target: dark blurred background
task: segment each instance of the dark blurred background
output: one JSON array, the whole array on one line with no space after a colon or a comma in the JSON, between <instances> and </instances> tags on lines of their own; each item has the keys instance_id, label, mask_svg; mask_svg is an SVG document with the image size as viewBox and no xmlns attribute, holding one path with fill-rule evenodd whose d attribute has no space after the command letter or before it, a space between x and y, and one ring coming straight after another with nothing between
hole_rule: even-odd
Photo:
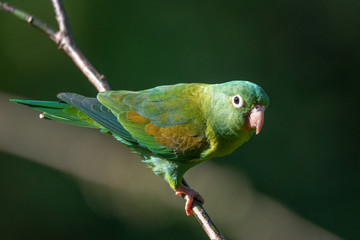
<instances>
[{"instance_id":1,"label":"dark blurred background","mask_svg":"<svg viewBox=\"0 0 360 240\"><path fill-rule=\"evenodd\" d=\"M281 0L263 1L154 1L64 0L74 37L78 45L100 72L105 74L113 89L139 90L157 86L185 82L219 83L231 80L244 79L257 83L269 94L270 102L262 132L229 156L210 161L220 169L231 169L244 177L256 194L267 196L306 222L344 239L360 239L360 163L358 135L360 58L360 1ZM27 146L15 142L0 147L0 239L184 239L207 239L193 218L186 218L182 211L183 201L169 208L163 217L169 222L162 226L129 220L129 214L112 215L93 208L75 174L27 159L25 154L16 154ZM55 100L57 92L68 91L95 97L96 91L66 55L58 49L46 36L7 13L0 12L0 91L2 104L7 104L7 95L28 99ZM9 3L23 9L56 26L50 1L9 1ZM30 133L16 130L31 123L18 118L10 126L0 126L17 134L17 140ZM216 207L210 213L230 206L222 206L223 199L219 196ZM10 113L2 111L0 117L3 124ZM197 167L198 178L202 178L202 165ZM223 186L213 185L211 191L216 192ZM18 112L27 111L24 107L15 106ZM25 112L37 121L35 113ZM9 142L4 133L0 137L5 142ZM144 181L157 177L150 175ZM168 191L169 198L173 199L172 192ZM145 195L141 201L148 201ZM93 137L100 134L91 132ZM71 133L76 128L68 128ZM257 231L263 230L260 224ZM60 124L53 124L54 129Z\"/></svg>"}]
</instances>

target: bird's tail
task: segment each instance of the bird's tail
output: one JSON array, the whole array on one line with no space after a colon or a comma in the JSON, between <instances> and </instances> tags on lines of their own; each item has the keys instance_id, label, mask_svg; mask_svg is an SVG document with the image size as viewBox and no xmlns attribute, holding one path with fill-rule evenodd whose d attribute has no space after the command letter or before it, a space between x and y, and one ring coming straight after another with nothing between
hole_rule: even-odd
<instances>
[{"instance_id":1,"label":"bird's tail","mask_svg":"<svg viewBox=\"0 0 360 240\"><path fill-rule=\"evenodd\" d=\"M43 112L40 117L70 124L84 127L93 128L101 128L101 126L96 122L88 116L74 107L65 102L47 101L25 100L13 99L9 99L11 101L29 106L39 111Z\"/></svg>"}]
</instances>

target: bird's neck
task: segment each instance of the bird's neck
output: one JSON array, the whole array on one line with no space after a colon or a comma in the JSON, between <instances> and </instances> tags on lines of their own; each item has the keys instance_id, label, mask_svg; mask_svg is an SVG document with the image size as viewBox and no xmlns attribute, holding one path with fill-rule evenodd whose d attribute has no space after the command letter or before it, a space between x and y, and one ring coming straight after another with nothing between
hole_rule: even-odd
<instances>
[{"instance_id":1,"label":"bird's neck","mask_svg":"<svg viewBox=\"0 0 360 240\"><path fill-rule=\"evenodd\" d=\"M225 136L227 137L217 135L213 130L209 129L208 128L207 134L208 140L210 144L210 148L202 153L202 158L211 159L209 158L219 157L227 155L231 153L240 146L244 143L248 141L251 136L254 132L253 130L248 130L248 129L243 131L237 135L231 136Z\"/></svg>"}]
</instances>

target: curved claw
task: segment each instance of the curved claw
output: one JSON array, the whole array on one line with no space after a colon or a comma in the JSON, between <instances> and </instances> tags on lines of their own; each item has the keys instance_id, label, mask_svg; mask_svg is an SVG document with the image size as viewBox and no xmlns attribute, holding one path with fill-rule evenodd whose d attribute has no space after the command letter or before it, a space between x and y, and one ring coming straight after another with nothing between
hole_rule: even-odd
<instances>
[{"instance_id":1,"label":"curved claw","mask_svg":"<svg viewBox=\"0 0 360 240\"><path fill-rule=\"evenodd\" d=\"M186 198L185 211L188 216L189 216L193 215L192 208L192 207L194 200L195 199L201 203L202 205L204 202L204 198L197 192L189 187L182 185L180 187L175 189L175 194L178 196L184 196L185 200Z\"/></svg>"}]
</instances>

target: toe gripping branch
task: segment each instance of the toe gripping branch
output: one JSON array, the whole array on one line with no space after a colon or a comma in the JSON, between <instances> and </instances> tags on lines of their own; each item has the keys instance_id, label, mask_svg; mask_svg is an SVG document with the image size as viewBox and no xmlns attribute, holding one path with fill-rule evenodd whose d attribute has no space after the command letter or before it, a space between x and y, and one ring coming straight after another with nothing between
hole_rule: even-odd
<instances>
[{"instance_id":1,"label":"toe gripping branch","mask_svg":"<svg viewBox=\"0 0 360 240\"><path fill-rule=\"evenodd\" d=\"M212 220L202 205L204 202L204 200L196 191L192 190L183 177L182 181L183 185L184 186L189 189L198 194L193 198L192 204L191 202L190 208L192 212L193 213L189 215L194 215L200 224L211 240L225 240L225 238L217 227ZM183 193L184 194L178 194L180 195L188 202L188 196ZM200 200L196 197L200 196ZM186 203L185 208L186 210L187 205Z\"/></svg>"}]
</instances>

